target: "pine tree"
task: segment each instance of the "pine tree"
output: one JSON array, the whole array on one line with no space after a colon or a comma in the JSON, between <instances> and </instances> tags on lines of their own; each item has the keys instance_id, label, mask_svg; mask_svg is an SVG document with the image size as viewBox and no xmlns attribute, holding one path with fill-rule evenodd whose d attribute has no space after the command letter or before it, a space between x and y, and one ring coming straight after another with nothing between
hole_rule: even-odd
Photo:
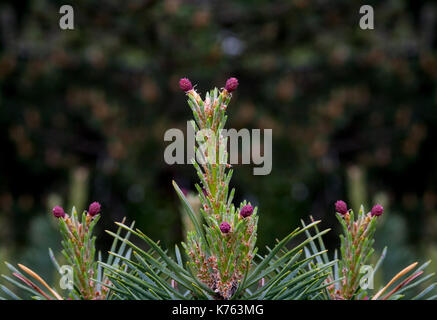
<instances>
[{"instance_id":1,"label":"pine tree","mask_svg":"<svg viewBox=\"0 0 437 320\"><path fill-rule=\"evenodd\" d=\"M417 261L403 269L385 286L372 295L364 283L363 267L368 267L376 273L386 254L385 249L375 266L370 264L377 221L384 211L381 205L375 205L368 214L361 208L356 217L344 201L337 201L335 207L338 219L343 229L339 258L336 250L331 260L321 237L330 229L319 231L319 221L302 222L302 226L297 228L271 248L267 247L267 255L259 255L256 245L258 221L258 209L245 201L236 206L232 202L236 189L230 190L230 182L233 172L228 162L227 137L222 134L227 118L226 112L234 91L238 86L237 78L230 78L221 90L214 88L202 99L188 79L182 78L178 84L186 94L194 119L192 123L196 136L197 144L192 162L200 181L196 186L201 205L200 216L196 214L184 194L174 181L173 185L193 228L182 245L185 250L185 255L175 246L174 255L134 227L134 223L127 225L123 221L119 223L117 232L107 231L115 239L105 262L99 253L96 260L95 238L92 233L101 213L101 205L95 202L79 217L74 207L69 217L60 206L53 209L53 214L59 221L59 226L63 239L63 256L73 271L72 287L66 296L59 293L32 270L22 265L18 266L28 277L11 265L7 264L14 277L3 275L9 284L25 291L24 298L47 299L256 299L339 299L343 300L362 299L437 299L432 293L436 284L428 285L416 295L411 296L411 290L429 280L434 274L423 275L428 262L418 267ZM18 294L3 284L4 299L22 299ZM150 249L145 250L129 240L132 235L143 241ZM61 272L61 268L50 249L50 256L56 268ZM298 236L304 236L304 240L298 241Z\"/></svg>"}]
</instances>

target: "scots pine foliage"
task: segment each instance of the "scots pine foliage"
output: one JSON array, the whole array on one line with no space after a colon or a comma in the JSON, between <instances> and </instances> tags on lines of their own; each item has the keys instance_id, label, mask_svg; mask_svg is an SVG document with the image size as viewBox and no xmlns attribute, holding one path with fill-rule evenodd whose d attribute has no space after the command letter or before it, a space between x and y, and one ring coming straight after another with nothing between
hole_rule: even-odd
<instances>
[{"instance_id":1,"label":"scots pine foliage","mask_svg":"<svg viewBox=\"0 0 437 320\"><path fill-rule=\"evenodd\" d=\"M235 190L229 188L232 172L227 153L227 139L221 132L225 125L227 117L226 113L233 91L239 86L236 78L230 78L223 89L213 89L202 99L187 78L180 80L180 87L186 94L194 119L191 123L196 133L197 147L194 151L199 161L192 160L200 182L196 187L201 202L200 219L175 182L173 184L194 227L187 235L187 240L181 244L186 251L183 257L177 245L175 249L176 260L172 259L159 245L138 230L134 230L123 225L121 227L145 241L153 250L156 256L142 250L130 242L126 242L133 250L133 259L123 259L129 270L122 270L105 265L112 281L112 289L121 297L128 299L290 299L314 298L327 285L325 281L334 262L317 263L315 258L325 251L318 251L307 257L303 255L304 247L328 231L319 232L292 249L286 248L290 242L305 231L313 228L320 222L314 222L303 228L298 228L272 248L268 248L269 253L263 257L257 254L256 239L258 216L257 208L244 201L237 206L232 203Z\"/></svg>"},{"instance_id":2,"label":"scots pine foliage","mask_svg":"<svg viewBox=\"0 0 437 320\"><path fill-rule=\"evenodd\" d=\"M376 300L423 299L433 300L437 299L437 295L433 294L436 284L434 283L424 287L414 295L412 289L416 289L434 276L434 273L424 275L424 269L431 263L429 261L419 266L416 261L400 271L383 287L374 294L373 278L383 261L387 253L387 246L383 251L380 257L374 266L370 261L374 253L373 245L374 241L373 236L375 232L378 217L382 215L384 210L382 206L376 204L370 212L366 213L362 205L357 216L349 209L344 201L339 200L336 204L337 217L342 227L344 233L340 235L341 244L340 249L340 257L337 261L338 253L336 249L334 255L335 263L327 280L328 286L324 298L336 300ZM323 239L316 243L311 241L311 251L317 251L319 247L324 249ZM324 261L329 261L328 257L324 254Z\"/></svg>"},{"instance_id":3,"label":"scots pine foliage","mask_svg":"<svg viewBox=\"0 0 437 320\"><path fill-rule=\"evenodd\" d=\"M207 93L204 102L192 87L188 79L181 79L181 87L190 90L185 90L189 99L188 103L193 111L193 115L196 121L192 122L200 147L194 150L201 156L198 164L193 158L193 163L201 182L201 186L196 185L201 202L200 210L205 224L202 228L199 221L195 221L196 230L188 233L187 242L182 244L189 258L188 266L199 280L205 284L216 293L218 298L229 299L236 291L239 284L250 267L255 253L256 234L258 218L257 209L244 202L237 208L233 205L232 200L235 190L231 191L229 196L229 183L232 176L232 170L227 171L230 166L227 162L227 140L221 133L226 121L226 109L229 103L232 91L236 89L238 82L234 77L227 81L226 87L219 92L217 88ZM193 211L188 207L188 212Z\"/></svg>"},{"instance_id":4,"label":"scots pine foliage","mask_svg":"<svg viewBox=\"0 0 437 320\"><path fill-rule=\"evenodd\" d=\"M180 87L186 94L194 119L192 123L196 136L197 144L192 162L200 181L196 186L201 205L199 214L194 210L177 184L172 183L193 226L182 245L183 251L177 245L171 253L131 224L119 223L117 232L107 231L114 239L108 258L103 262L100 253L96 259L95 239L92 233L101 212L100 204L94 203L79 217L74 207L69 217L60 206L53 209L54 216L59 219L59 228L63 238L63 257L72 271L71 286L65 295L58 292L33 271L22 265L18 265L24 274L8 263L13 276L3 275L9 286L2 285L3 299L150 299L327 299L339 300L364 299L381 300L406 298L419 299L436 299L432 294L435 284L427 285L416 295L410 295L411 289L422 285L434 275L423 273L429 262L417 267L417 261L403 269L374 294L371 286L373 274L377 271L386 254L385 249L376 264L372 265L374 235L378 218L384 211L381 205L375 205L368 214L362 206L357 217L342 200L336 203L337 216L342 228L340 255L336 250L331 260L321 237L330 230L319 231L318 221L305 222L272 247L267 247L267 255L260 255L256 246L258 219L258 209L245 201L237 205L233 203L234 189L230 190L229 186L233 170L228 162L227 139L222 133L227 117L226 112L234 90L239 86L236 78L230 78L223 89L212 89L203 100L187 78L180 79ZM50 249L50 256L57 270L62 274L62 269ZM17 288L24 290L24 295L17 295ZM141 241L130 241L131 235Z\"/></svg>"}]
</instances>

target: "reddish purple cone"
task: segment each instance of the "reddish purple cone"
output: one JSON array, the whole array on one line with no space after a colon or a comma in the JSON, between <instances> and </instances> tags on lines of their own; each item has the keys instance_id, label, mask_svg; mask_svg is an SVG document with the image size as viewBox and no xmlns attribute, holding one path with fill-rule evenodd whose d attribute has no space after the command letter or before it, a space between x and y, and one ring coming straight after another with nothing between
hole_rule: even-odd
<instances>
[{"instance_id":1,"label":"reddish purple cone","mask_svg":"<svg viewBox=\"0 0 437 320\"><path fill-rule=\"evenodd\" d=\"M101 207L100 203L96 202L94 202L90 204L88 212L90 216L94 216L100 213Z\"/></svg>"},{"instance_id":2,"label":"reddish purple cone","mask_svg":"<svg viewBox=\"0 0 437 320\"><path fill-rule=\"evenodd\" d=\"M381 216L383 214L384 210L384 209L381 205L377 204L372 208L371 213L372 218L374 216Z\"/></svg>"},{"instance_id":3,"label":"reddish purple cone","mask_svg":"<svg viewBox=\"0 0 437 320\"><path fill-rule=\"evenodd\" d=\"M340 200L339 200L335 203L335 207L336 211L337 212L343 215L347 213L348 212L347 205L344 201Z\"/></svg>"},{"instance_id":4,"label":"reddish purple cone","mask_svg":"<svg viewBox=\"0 0 437 320\"><path fill-rule=\"evenodd\" d=\"M226 234L230 231L231 227L229 223L227 222L222 222L220 225L220 231L225 234Z\"/></svg>"},{"instance_id":5,"label":"reddish purple cone","mask_svg":"<svg viewBox=\"0 0 437 320\"><path fill-rule=\"evenodd\" d=\"M239 84L237 79L234 77L230 77L226 82L226 84L225 89L229 92L233 92L237 88Z\"/></svg>"},{"instance_id":6,"label":"reddish purple cone","mask_svg":"<svg viewBox=\"0 0 437 320\"><path fill-rule=\"evenodd\" d=\"M52 211L53 215L57 218L63 218L65 217L65 213L63 208L59 206L55 206Z\"/></svg>"},{"instance_id":7,"label":"reddish purple cone","mask_svg":"<svg viewBox=\"0 0 437 320\"><path fill-rule=\"evenodd\" d=\"M180 89L185 92L189 91L193 89L193 87L189 79L185 78L181 78L179 82Z\"/></svg>"},{"instance_id":8,"label":"reddish purple cone","mask_svg":"<svg viewBox=\"0 0 437 320\"><path fill-rule=\"evenodd\" d=\"M252 216L253 211L253 207L250 205L247 205L243 206L243 207L240 212L241 217L245 218L250 216L251 214Z\"/></svg>"}]
</instances>

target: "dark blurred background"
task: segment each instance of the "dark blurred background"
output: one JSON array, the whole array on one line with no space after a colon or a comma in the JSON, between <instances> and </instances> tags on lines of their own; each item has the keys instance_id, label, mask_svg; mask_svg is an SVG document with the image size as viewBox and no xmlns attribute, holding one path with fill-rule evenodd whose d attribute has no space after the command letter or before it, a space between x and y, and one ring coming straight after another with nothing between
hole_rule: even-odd
<instances>
[{"instance_id":1,"label":"dark blurred background","mask_svg":"<svg viewBox=\"0 0 437 320\"><path fill-rule=\"evenodd\" d=\"M260 219L258 244L262 248L287 234L310 215L323 220L322 228L334 228L326 237L329 248L338 247L338 225L334 215L334 201L344 199L356 210L363 204L368 211L375 202L383 204L386 210L377 233L377 249L388 244L389 250L382 278L391 276L416 259L437 258L437 158L436 147L437 129L437 4L433 1L388 0L384 1L326 0L254 1L176 0L154 1L73 1L75 30L61 30L59 8L65 1L40 0L2 2L0 10L0 260L25 263L47 276L51 271L47 248L59 249L59 238L50 208L59 204L70 210L74 204L81 211L96 199L104 205L97 246L107 251L111 238L103 232L125 216L154 239L169 248L184 238L179 203L171 184L173 178L184 188L193 190L197 178L191 165L167 165L164 161L164 131L170 128L184 128L191 115L185 96L178 88L179 77L189 77L202 94L214 86L222 87L229 76L239 77L240 85L230 105L228 127L273 129L273 169L269 176L253 176L250 165L236 166L232 184L237 189L236 200L248 199L259 206ZM372 5L375 13L375 30L360 30L360 7L365 4Z\"/></svg>"}]
</instances>

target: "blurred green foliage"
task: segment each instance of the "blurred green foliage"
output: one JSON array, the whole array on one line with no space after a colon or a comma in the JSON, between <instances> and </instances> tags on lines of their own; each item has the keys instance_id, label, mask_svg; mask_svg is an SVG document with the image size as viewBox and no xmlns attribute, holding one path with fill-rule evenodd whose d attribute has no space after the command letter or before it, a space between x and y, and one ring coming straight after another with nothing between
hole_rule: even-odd
<instances>
[{"instance_id":1,"label":"blurred green foliage","mask_svg":"<svg viewBox=\"0 0 437 320\"><path fill-rule=\"evenodd\" d=\"M169 245L183 238L179 204L171 185L172 178L187 189L192 189L197 178L189 165L168 166L163 159L165 129L184 128L191 115L177 84L180 77L188 76L202 93L213 84L221 88L229 76L239 77L240 85L229 108L230 115L229 128L273 128L273 170L269 176L253 176L250 166L237 166L233 181L238 201L246 198L260 206L259 243L261 247L283 236L309 214L324 220L324 227L335 225L333 203L340 198L355 204L361 200L369 210L379 192L384 194L386 213L384 225L376 237L393 250L394 259L410 262L411 256L401 259L400 255L422 256L436 251L437 155L435 145L437 134L437 34L437 5L432 1L410 1L404 0L366 1L375 11L375 30L360 30L359 25L361 1L350 0L230 1L167 0L163 1L74 1L75 30L61 31L58 25L60 1L12 1L0 3L0 256L27 257L34 247L46 248L48 244L49 216L53 196L69 210L72 202L81 209L96 199L104 205L100 230L113 227L113 221L128 215L147 234ZM333 231L325 237L331 247L338 245L337 235ZM101 232L99 246L107 248L109 239Z\"/></svg>"}]
</instances>

